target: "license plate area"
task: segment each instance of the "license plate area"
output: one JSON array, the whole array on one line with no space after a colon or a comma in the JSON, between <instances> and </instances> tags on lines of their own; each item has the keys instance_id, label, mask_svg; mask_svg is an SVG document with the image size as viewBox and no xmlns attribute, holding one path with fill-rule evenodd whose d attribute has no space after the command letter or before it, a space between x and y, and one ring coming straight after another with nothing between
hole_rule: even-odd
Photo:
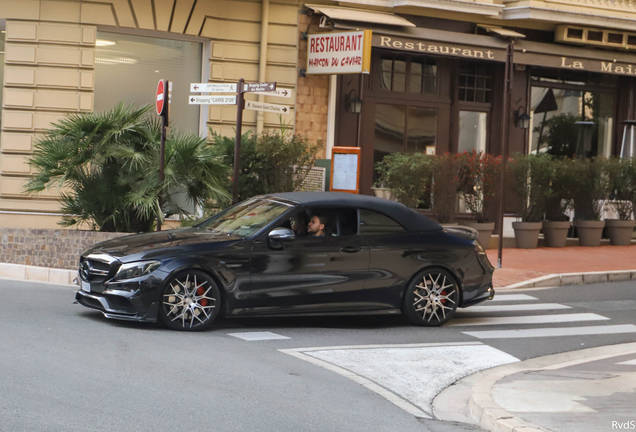
<instances>
[{"instance_id":1,"label":"license plate area","mask_svg":"<svg viewBox=\"0 0 636 432\"><path fill-rule=\"evenodd\" d=\"M91 292L91 288L90 283L89 283L85 281L81 280L81 289L86 292Z\"/></svg>"}]
</instances>

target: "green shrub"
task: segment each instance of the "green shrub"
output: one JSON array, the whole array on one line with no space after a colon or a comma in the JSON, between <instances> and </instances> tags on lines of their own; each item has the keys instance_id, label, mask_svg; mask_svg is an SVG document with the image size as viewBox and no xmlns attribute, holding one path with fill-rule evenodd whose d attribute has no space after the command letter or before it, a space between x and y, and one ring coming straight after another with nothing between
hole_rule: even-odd
<instances>
[{"instance_id":1,"label":"green shrub","mask_svg":"<svg viewBox=\"0 0 636 432\"><path fill-rule=\"evenodd\" d=\"M379 174L379 178L376 184L377 187L388 188L398 201L411 208L416 208L420 204L430 200L430 190L432 177L432 171L433 157L419 153L408 155L399 153L396 153L385 156L375 167Z\"/></svg>"},{"instance_id":2,"label":"green shrub","mask_svg":"<svg viewBox=\"0 0 636 432\"><path fill-rule=\"evenodd\" d=\"M304 137L287 133L266 132L258 136L249 132L242 136L240 157L241 173L239 179L239 200L244 200L253 196L271 193L289 192L299 190L309 173L309 168L314 166L320 144L313 145ZM227 164L233 167L235 142L234 138L220 136L211 131L215 153ZM229 191L232 187L231 178L226 185Z\"/></svg>"},{"instance_id":3,"label":"green shrub","mask_svg":"<svg viewBox=\"0 0 636 432\"><path fill-rule=\"evenodd\" d=\"M517 154L507 163L507 176L509 185L513 189L516 211L522 222L539 222L543 220L550 184L550 172L552 165L552 158L548 155L543 154L537 155L529 155Z\"/></svg>"},{"instance_id":4,"label":"green shrub","mask_svg":"<svg viewBox=\"0 0 636 432\"><path fill-rule=\"evenodd\" d=\"M60 201L64 215L61 222L63 226L84 225L101 231L132 232L151 231L156 218L172 214L187 215L187 211L176 204L175 196L182 193L190 203L201 205L207 200L226 201L230 198L225 189L228 167L222 163L205 140L195 135L173 132L165 144L165 181L161 183L158 176L161 128L158 122L149 116L152 107L135 108L121 104L112 110L102 113L87 113L70 115L61 120L38 141L30 161L36 173L24 188L33 195L46 189L56 188L61 192Z\"/></svg>"}]
</instances>

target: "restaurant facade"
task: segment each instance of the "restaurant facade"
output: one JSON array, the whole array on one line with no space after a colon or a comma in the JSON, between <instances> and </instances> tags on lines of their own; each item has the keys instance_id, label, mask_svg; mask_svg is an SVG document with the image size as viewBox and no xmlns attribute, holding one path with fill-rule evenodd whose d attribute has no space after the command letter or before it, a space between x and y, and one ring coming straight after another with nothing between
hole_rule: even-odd
<instances>
[{"instance_id":1,"label":"restaurant facade","mask_svg":"<svg viewBox=\"0 0 636 432\"><path fill-rule=\"evenodd\" d=\"M245 110L243 131L290 129L323 145L319 158L329 161L334 146L361 147L360 193L371 194L376 177L373 165L388 154L398 152L436 154L477 150L493 154L536 153L572 154L577 149L586 156L607 156L620 154L624 120L635 119L636 55L636 9L633 2L571 1L422 0L417 2L390 0L363 0L309 4L291 0L19 0L0 0L0 49L3 90L0 144L0 225L6 227L56 228L59 218L58 189L28 197L21 188L32 173L28 159L39 136L67 114L109 110L121 101L136 105L153 104L157 79L166 78L174 82L172 114L175 129L207 135L211 131L233 137L237 110L232 106L190 106L186 100L193 82L276 81L279 88L292 90L288 99L249 95L251 99L293 106L293 114L285 116ZM308 75L308 34L355 31L367 30L371 53L365 73ZM504 81L507 61L511 64L511 82ZM508 110L502 110L509 89Z\"/></svg>"}]
</instances>

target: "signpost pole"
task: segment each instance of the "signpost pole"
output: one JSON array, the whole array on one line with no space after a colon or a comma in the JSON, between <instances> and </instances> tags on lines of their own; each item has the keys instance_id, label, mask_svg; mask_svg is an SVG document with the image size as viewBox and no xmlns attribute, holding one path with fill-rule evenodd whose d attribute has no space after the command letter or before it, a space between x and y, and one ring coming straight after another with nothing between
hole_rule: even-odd
<instances>
[{"instance_id":1,"label":"signpost pole","mask_svg":"<svg viewBox=\"0 0 636 432\"><path fill-rule=\"evenodd\" d=\"M502 113L501 132L501 157L502 155L499 193L498 214L499 232L497 268L502 268L504 221L505 204L504 203L506 162L508 146L509 107L513 76L513 69L514 39L511 39L508 44L507 49L504 83L504 89Z\"/></svg>"},{"instance_id":2,"label":"signpost pole","mask_svg":"<svg viewBox=\"0 0 636 432\"><path fill-rule=\"evenodd\" d=\"M244 84L244 79L240 78L237 85L237 113L236 124L235 147L234 161L233 184L233 202L238 203L239 193L240 160L241 135L242 127L242 120L244 100L243 90Z\"/></svg>"},{"instance_id":3,"label":"signpost pole","mask_svg":"<svg viewBox=\"0 0 636 432\"><path fill-rule=\"evenodd\" d=\"M169 88L170 82L167 80L163 80L164 83L163 88L163 108L161 114L161 133L159 167L159 183L163 184L165 176L164 174L165 156L165 144L167 133L167 129L169 122ZM161 231L162 225L162 219L161 215L158 215L157 220L157 231Z\"/></svg>"}]
</instances>

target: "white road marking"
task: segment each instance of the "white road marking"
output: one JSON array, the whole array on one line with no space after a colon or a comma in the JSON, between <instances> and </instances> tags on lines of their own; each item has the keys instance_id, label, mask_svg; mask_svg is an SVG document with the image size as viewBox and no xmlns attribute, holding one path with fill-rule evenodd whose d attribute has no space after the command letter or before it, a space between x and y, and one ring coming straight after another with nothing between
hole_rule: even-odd
<instances>
[{"instance_id":1,"label":"white road marking","mask_svg":"<svg viewBox=\"0 0 636 432\"><path fill-rule=\"evenodd\" d=\"M291 338L284 336L271 332L244 332L240 333L228 333L228 336L231 336L248 341L276 340L291 339Z\"/></svg>"},{"instance_id":2,"label":"white road marking","mask_svg":"<svg viewBox=\"0 0 636 432\"><path fill-rule=\"evenodd\" d=\"M564 336L589 335L611 334L632 333L636 333L636 325L628 324L630 325L589 326L585 327L551 328L523 329L517 330L482 331L468 332L461 332L464 334L475 337L479 339L492 339L515 338L549 337Z\"/></svg>"},{"instance_id":3,"label":"white road marking","mask_svg":"<svg viewBox=\"0 0 636 432\"><path fill-rule=\"evenodd\" d=\"M535 297L534 297L524 294L506 294L504 295L495 295L495 296L491 301L528 301L539 300Z\"/></svg>"},{"instance_id":4,"label":"white road marking","mask_svg":"<svg viewBox=\"0 0 636 432\"><path fill-rule=\"evenodd\" d=\"M632 360L631 360L623 362L616 363L616 364L621 365L632 365L636 366L636 359Z\"/></svg>"},{"instance_id":5,"label":"white road marking","mask_svg":"<svg viewBox=\"0 0 636 432\"><path fill-rule=\"evenodd\" d=\"M570 306L553 303L538 303L534 304L507 305L485 306L477 306L469 307L460 311L459 313L484 313L495 312L518 311L545 310L570 309Z\"/></svg>"},{"instance_id":6,"label":"white road marking","mask_svg":"<svg viewBox=\"0 0 636 432\"><path fill-rule=\"evenodd\" d=\"M421 344L376 346L311 348L280 351L320 366L349 378L375 392L411 414L426 418L432 418L432 401L445 388L461 378L481 370L517 361L518 359L487 345L469 343L465 344Z\"/></svg>"},{"instance_id":7,"label":"white road marking","mask_svg":"<svg viewBox=\"0 0 636 432\"><path fill-rule=\"evenodd\" d=\"M594 313L581 313L577 314L538 315L505 317L491 317L469 318L461 318L452 320L444 326L466 326L489 325L531 324L550 323L576 322L581 321L590 321L609 320L611 319Z\"/></svg>"}]
</instances>

